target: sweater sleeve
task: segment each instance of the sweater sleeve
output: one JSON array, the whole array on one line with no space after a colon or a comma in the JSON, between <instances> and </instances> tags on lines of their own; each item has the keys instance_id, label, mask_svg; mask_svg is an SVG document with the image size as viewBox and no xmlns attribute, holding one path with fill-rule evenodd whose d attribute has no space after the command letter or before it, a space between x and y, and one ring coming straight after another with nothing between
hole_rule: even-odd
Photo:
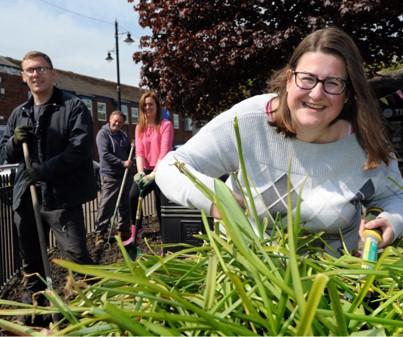
<instances>
[{"instance_id":1,"label":"sweater sleeve","mask_svg":"<svg viewBox=\"0 0 403 337\"><path fill-rule=\"evenodd\" d=\"M403 235L403 180L396 160L394 160L385 168L387 169L380 171L385 174L381 179L379 191L372 201L373 205L381 208L385 211L378 215L387 219L392 224L395 240Z\"/></svg>"},{"instance_id":2,"label":"sweater sleeve","mask_svg":"<svg viewBox=\"0 0 403 337\"><path fill-rule=\"evenodd\" d=\"M205 126L184 145L177 150L169 153L162 159L157 167L156 174L156 181L161 190L167 198L181 205L192 208L203 209L209 214L212 202L205 197L189 179L176 168L175 163L178 162L185 164L188 170L209 188L214 190L214 179L219 177L226 173L232 172L236 170L238 166L238 158L233 138L232 116L223 120L222 116L218 116Z\"/></svg>"},{"instance_id":3,"label":"sweater sleeve","mask_svg":"<svg viewBox=\"0 0 403 337\"><path fill-rule=\"evenodd\" d=\"M250 129L245 121L256 120L261 129L252 129L256 136L265 139L265 125L266 116L264 110L270 95L260 95L245 100L217 116L207 124L203 128L176 151L168 153L159 163L156 170L156 182L166 197L172 201L187 207L204 209L209 215L212 203L188 178L177 169L175 163L183 163L190 172L210 189L214 191L214 179L235 172L239 169L239 162L234 129L234 117L238 116L240 128L245 142L250 143L249 136ZM259 116L255 119L254 115Z\"/></svg>"},{"instance_id":4,"label":"sweater sleeve","mask_svg":"<svg viewBox=\"0 0 403 337\"><path fill-rule=\"evenodd\" d=\"M159 160L165 157L168 152L172 149L173 143L173 127L172 122L168 121L169 120L164 120L161 125L161 132L160 130L161 136L160 151L158 159Z\"/></svg>"}]
</instances>

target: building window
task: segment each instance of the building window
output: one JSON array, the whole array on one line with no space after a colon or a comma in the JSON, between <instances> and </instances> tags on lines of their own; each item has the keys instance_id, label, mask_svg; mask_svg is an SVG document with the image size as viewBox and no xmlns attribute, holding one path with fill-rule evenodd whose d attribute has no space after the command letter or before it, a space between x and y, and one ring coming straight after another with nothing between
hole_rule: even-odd
<instances>
[{"instance_id":1,"label":"building window","mask_svg":"<svg viewBox=\"0 0 403 337\"><path fill-rule=\"evenodd\" d=\"M125 124L128 124L128 106L125 104L121 104L121 111L125 116L126 119Z\"/></svg>"},{"instance_id":2,"label":"building window","mask_svg":"<svg viewBox=\"0 0 403 337\"><path fill-rule=\"evenodd\" d=\"M137 123L138 119L138 107L133 107L129 108L131 109L131 120L132 124L133 124Z\"/></svg>"},{"instance_id":3,"label":"building window","mask_svg":"<svg viewBox=\"0 0 403 337\"><path fill-rule=\"evenodd\" d=\"M97 113L98 121L106 121L107 114L106 113L106 103L102 102L97 102Z\"/></svg>"},{"instance_id":4,"label":"building window","mask_svg":"<svg viewBox=\"0 0 403 337\"><path fill-rule=\"evenodd\" d=\"M184 121L184 130L187 131L192 131L192 119L190 117L186 117Z\"/></svg>"},{"instance_id":5,"label":"building window","mask_svg":"<svg viewBox=\"0 0 403 337\"><path fill-rule=\"evenodd\" d=\"M92 112L93 104L92 100L93 99L87 98L82 97L80 98L81 100L86 106L90 112L92 116L92 114L93 110Z\"/></svg>"},{"instance_id":6,"label":"building window","mask_svg":"<svg viewBox=\"0 0 403 337\"><path fill-rule=\"evenodd\" d=\"M173 114L173 123L174 129L178 129L180 128L179 121L179 115L177 114Z\"/></svg>"}]
</instances>

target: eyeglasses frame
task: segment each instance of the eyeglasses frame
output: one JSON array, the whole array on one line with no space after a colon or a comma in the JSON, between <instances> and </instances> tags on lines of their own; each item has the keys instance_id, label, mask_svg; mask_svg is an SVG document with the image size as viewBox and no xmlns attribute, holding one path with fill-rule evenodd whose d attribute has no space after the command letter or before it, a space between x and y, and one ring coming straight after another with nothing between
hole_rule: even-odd
<instances>
[{"instance_id":1,"label":"eyeglasses frame","mask_svg":"<svg viewBox=\"0 0 403 337\"><path fill-rule=\"evenodd\" d=\"M48 72L48 71L53 69L52 67L46 66L37 66L39 67L35 67L24 69L21 71L30 76L32 76L35 72L38 74L44 74Z\"/></svg>"},{"instance_id":2,"label":"eyeglasses frame","mask_svg":"<svg viewBox=\"0 0 403 337\"><path fill-rule=\"evenodd\" d=\"M348 86L349 82L349 81L342 78L336 77L326 77L326 78L322 80L320 79L315 75L311 73L307 72L303 72L295 71L293 69L292 73L294 77L295 83L295 85L299 88L303 90L310 90L314 89L317 85L318 83L322 83L322 87L324 92L330 95L340 95L344 93ZM343 82L344 86L341 92L337 93L328 92L326 89L325 82L330 79L337 80ZM316 80L315 84L310 88L304 88L298 85L297 80L297 75L299 74L303 74L311 76Z\"/></svg>"}]
</instances>

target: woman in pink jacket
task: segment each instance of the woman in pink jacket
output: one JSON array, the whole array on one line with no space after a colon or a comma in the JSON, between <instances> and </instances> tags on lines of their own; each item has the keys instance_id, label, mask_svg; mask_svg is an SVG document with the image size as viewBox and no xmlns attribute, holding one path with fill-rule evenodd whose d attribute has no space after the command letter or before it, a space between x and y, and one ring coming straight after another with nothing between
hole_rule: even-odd
<instances>
[{"instance_id":1,"label":"woman in pink jacket","mask_svg":"<svg viewBox=\"0 0 403 337\"><path fill-rule=\"evenodd\" d=\"M172 149L173 141L173 124L168 120L162 119L162 114L159 100L154 92L147 92L142 95L139 104L139 120L135 130L136 161L137 171L130 192L130 202L132 221L135 222L138 199L141 191L143 197L155 190L156 206L159 221L160 217L161 193L155 182L155 170L160 160Z\"/></svg>"}]
</instances>

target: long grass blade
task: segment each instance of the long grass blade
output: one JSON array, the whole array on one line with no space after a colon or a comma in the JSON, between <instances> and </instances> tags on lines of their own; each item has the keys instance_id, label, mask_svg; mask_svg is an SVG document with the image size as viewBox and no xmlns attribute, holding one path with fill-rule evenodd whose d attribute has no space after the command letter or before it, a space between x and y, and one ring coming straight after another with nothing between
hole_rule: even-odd
<instances>
[{"instance_id":1,"label":"long grass blade","mask_svg":"<svg viewBox=\"0 0 403 337\"><path fill-rule=\"evenodd\" d=\"M299 309L300 314L303 315L305 308L305 304L304 293L300 276L299 269L296 252L296 242L295 227L294 220L292 214L292 206L291 193L288 193L287 198L287 204L288 208L287 217L287 228L289 251L289 262L292 278L293 284L295 291L295 296ZM292 190L291 189L291 182L290 177L287 182L288 186L288 191ZM291 172L291 168L289 168L289 177Z\"/></svg>"},{"instance_id":2,"label":"long grass blade","mask_svg":"<svg viewBox=\"0 0 403 337\"><path fill-rule=\"evenodd\" d=\"M217 275L218 260L216 255L210 255L209 260L206 281L206 288L204 294L204 308L209 311L212 307L214 302L215 294L216 287Z\"/></svg>"},{"instance_id":3,"label":"long grass blade","mask_svg":"<svg viewBox=\"0 0 403 337\"><path fill-rule=\"evenodd\" d=\"M235 206L236 202L233 198L227 186L222 182L216 179L215 186L215 190L217 195L216 204L222 218L222 221L229 236L243 257L251 263L251 266L263 274L273 282L273 283L284 291L293 296L294 291L286 285L284 284L284 280L273 275L272 271L268 270L267 266L262 262L250 248L246 240L245 236L239 235L240 230L238 226L238 221L234 216L233 207L226 207L226 201L232 203L232 206L237 207L240 206Z\"/></svg>"},{"instance_id":4,"label":"long grass blade","mask_svg":"<svg viewBox=\"0 0 403 337\"><path fill-rule=\"evenodd\" d=\"M248 197L249 201L249 206L252 210L253 218L258 229L260 239L264 238L263 226L258 215L254 201L247 173L245 161L243 153L241 138L238 120L237 116L234 119L234 127L236 142L237 147L242 177Z\"/></svg>"},{"instance_id":5,"label":"long grass blade","mask_svg":"<svg viewBox=\"0 0 403 337\"><path fill-rule=\"evenodd\" d=\"M329 279L326 275L322 274L317 274L312 285L306 305L302 313L297 330L297 336L306 336L312 334L312 325L315 314L321 298L324 290Z\"/></svg>"},{"instance_id":6,"label":"long grass blade","mask_svg":"<svg viewBox=\"0 0 403 337\"><path fill-rule=\"evenodd\" d=\"M43 336L44 334L43 332L35 331L33 328L29 327L23 326L19 324L0 319L0 327L5 331L10 332L16 335L17 336Z\"/></svg>"},{"instance_id":7,"label":"long grass blade","mask_svg":"<svg viewBox=\"0 0 403 337\"><path fill-rule=\"evenodd\" d=\"M334 281L330 280L328 283L327 288L328 288L329 296L337 324L337 331L335 331L335 334L341 336L349 336L347 324L342 307L340 300L340 296L335 285Z\"/></svg>"}]
</instances>

